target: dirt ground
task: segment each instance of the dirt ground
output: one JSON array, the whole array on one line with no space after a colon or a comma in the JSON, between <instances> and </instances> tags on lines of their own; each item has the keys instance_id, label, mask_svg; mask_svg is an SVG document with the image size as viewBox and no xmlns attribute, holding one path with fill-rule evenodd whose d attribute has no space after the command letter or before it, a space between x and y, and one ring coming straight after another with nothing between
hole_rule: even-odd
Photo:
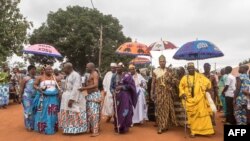
<instances>
[{"instance_id":1,"label":"dirt ground","mask_svg":"<svg viewBox=\"0 0 250 141\"><path fill-rule=\"evenodd\" d=\"M145 123L144 125L136 126L130 129L129 133L122 135L118 135L114 134L113 128L113 124L109 123L101 122L101 129L100 136L96 137L90 137L90 134L70 135L63 135L61 131L60 131L54 135L45 135L34 132L27 132L24 127L23 116L22 110L23 112L22 106L15 104L10 104L7 109L0 109L0 141L85 141L89 140L94 141L149 141L223 141L223 126L221 122L221 118L219 118L219 113L216 120L217 124L216 129L216 134L210 137L198 136L195 138L188 138L190 137L185 138L184 129L180 127L170 128L170 130L162 134L158 135L156 129L153 125L155 123L149 122Z\"/></svg>"}]
</instances>

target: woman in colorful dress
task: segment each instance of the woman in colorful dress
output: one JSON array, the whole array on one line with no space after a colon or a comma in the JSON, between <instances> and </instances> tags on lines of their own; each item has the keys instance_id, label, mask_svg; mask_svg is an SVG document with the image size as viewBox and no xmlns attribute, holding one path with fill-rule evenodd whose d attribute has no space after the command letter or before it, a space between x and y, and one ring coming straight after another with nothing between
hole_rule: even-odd
<instances>
[{"instance_id":1,"label":"woman in colorful dress","mask_svg":"<svg viewBox=\"0 0 250 141\"><path fill-rule=\"evenodd\" d=\"M20 86L20 91L22 99L22 102L24 110L24 120L25 126L28 131L32 131L34 128L34 115L32 110L33 100L35 96L35 90L33 86L34 84L36 72L36 67L32 65L28 66L28 75L22 79Z\"/></svg>"},{"instance_id":2,"label":"woman in colorful dress","mask_svg":"<svg viewBox=\"0 0 250 141\"><path fill-rule=\"evenodd\" d=\"M8 106L9 100L9 86L8 82L9 78L8 68L5 66L4 65L3 70L4 71L0 72L0 108L6 109L7 104Z\"/></svg>"},{"instance_id":3,"label":"woman in colorful dress","mask_svg":"<svg viewBox=\"0 0 250 141\"><path fill-rule=\"evenodd\" d=\"M236 90L235 94L236 98L235 103L235 116L237 124L238 125L247 125L247 106L248 102L247 97L244 93L244 91L249 89L250 84L250 80L248 74L247 74L249 67L246 65L242 65L244 66L240 66L239 71L240 75L241 76L237 77Z\"/></svg>"},{"instance_id":4,"label":"woman in colorful dress","mask_svg":"<svg viewBox=\"0 0 250 141\"><path fill-rule=\"evenodd\" d=\"M59 92L57 87L57 83L52 73L53 73L52 67L48 65L49 66L45 66L44 70L44 74L39 77L37 77L34 83L34 87L37 91L35 98L33 103L34 105L33 109L35 113L34 118L34 130L40 133L47 134L55 134L58 129L58 122L59 102Z\"/></svg>"}]
</instances>

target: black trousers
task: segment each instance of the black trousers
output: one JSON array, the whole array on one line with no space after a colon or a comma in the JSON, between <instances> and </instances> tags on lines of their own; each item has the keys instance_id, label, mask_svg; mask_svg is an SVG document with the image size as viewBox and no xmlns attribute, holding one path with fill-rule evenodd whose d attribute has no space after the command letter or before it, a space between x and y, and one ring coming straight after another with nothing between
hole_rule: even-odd
<instances>
[{"instance_id":1,"label":"black trousers","mask_svg":"<svg viewBox=\"0 0 250 141\"><path fill-rule=\"evenodd\" d=\"M233 98L231 97L225 97L227 110L226 114L227 112L226 117L226 122L230 123L231 124L236 124L235 116L234 115L234 111Z\"/></svg>"}]
</instances>

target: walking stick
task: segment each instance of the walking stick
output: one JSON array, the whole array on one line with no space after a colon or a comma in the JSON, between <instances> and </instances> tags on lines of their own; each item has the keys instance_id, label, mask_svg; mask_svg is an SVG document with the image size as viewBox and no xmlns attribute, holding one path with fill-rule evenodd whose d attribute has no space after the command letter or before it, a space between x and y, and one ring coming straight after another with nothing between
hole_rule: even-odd
<instances>
[{"instance_id":1,"label":"walking stick","mask_svg":"<svg viewBox=\"0 0 250 141\"><path fill-rule=\"evenodd\" d=\"M116 123L118 135L120 133L118 119L118 114L117 105L116 96L117 90L116 92L115 90L113 99L114 101L114 106L115 104L114 109L115 107L114 111L115 109Z\"/></svg>"}]
</instances>

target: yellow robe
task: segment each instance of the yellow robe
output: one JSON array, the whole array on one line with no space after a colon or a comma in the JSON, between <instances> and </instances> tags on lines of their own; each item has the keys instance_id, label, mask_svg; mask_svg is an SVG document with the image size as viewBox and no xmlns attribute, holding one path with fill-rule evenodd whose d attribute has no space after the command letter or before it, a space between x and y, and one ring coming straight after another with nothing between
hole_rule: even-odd
<instances>
[{"instance_id":1,"label":"yellow robe","mask_svg":"<svg viewBox=\"0 0 250 141\"><path fill-rule=\"evenodd\" d=\"M190 76L187 75L182 78L179 87L180 92L178 96L182 96L182 94L186 94L187 98L187 100L182 100L183 105L187 112L188 124L190 124L191 134L194 135L198 134L201 135L207 135L214 134L214 130L212 124L210 115L212 115L212 111L206 98L206 90L210 89L211 88L211 84L210 80L206 78L203 74L197 73L196 72L194 76L188 75ZM194 85L194 97L192 97L191 90L192 85Z\"/></svg>"}]
</instances>

